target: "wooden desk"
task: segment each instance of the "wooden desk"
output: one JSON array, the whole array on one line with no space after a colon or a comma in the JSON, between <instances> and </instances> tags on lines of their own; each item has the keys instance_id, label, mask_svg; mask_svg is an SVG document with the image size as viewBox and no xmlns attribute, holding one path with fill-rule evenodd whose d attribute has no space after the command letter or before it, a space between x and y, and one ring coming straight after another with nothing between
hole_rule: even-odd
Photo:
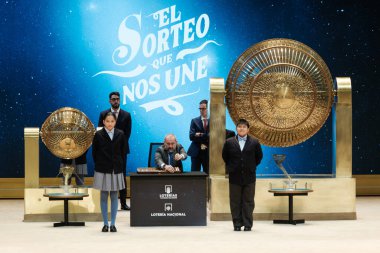
<instances>
[{"instance_id":1,"label":"wooden desk","mask_svg":"<svg viewBox=\"0 0 380 253\"><path fill-rule=\"evenodd\" d=\"M310 192L314 191L310 189L273 189L267 190L275 195L273 196L288 196L289 200L289 216L288 220L274 220L273 223L276 224L290 224L295 225L301 223L305 223L305 219L300 219L294 220L293 217L293 196L307 196L309 192Z\"/></svg>"}]
</instances>

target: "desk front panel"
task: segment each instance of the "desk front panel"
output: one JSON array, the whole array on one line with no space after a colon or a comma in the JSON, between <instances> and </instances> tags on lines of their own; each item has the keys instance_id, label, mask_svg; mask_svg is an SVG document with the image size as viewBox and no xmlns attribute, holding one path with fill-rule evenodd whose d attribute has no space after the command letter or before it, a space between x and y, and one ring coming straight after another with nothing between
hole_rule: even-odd
<instances>
[{"instance_id":1,"label":"desk front panel","mask_svg":"<svg viewBox=\"0 0 380 253\"><path fill-rule=\"evenodd\" d=\"M204 226L207 224L206 219L207 215L206 206L206 175L198 174L192 175L186 173L182 175L145 175L131 174L131 218L130 222L131 226Z\"/></svg>"}]
</instances>

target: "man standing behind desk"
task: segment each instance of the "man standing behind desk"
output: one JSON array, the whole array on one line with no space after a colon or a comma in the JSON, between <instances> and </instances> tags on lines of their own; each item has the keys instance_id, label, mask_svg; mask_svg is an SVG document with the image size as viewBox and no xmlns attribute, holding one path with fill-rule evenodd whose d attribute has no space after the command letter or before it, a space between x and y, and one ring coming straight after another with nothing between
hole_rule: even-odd
<instances>
[{"instance_id":1,"label":"man standing behind desk","mask_svg":"<svg viewBox=\"0 0 380 253\"><path fill-rule=\"evenodd\" d=\"M176 137L172 134L165 135L164 143L162 146L158 147L155 153L155 158L156 168L164 170L173 173L178 171L183 172L183 168L182 161L186 159L187 155L182 145L177 143Z\"/></svg>"},{"instance_id":2,"label":"man standing behind desk","mask_svg":"<svg viewBox=\"0 0 380 253\"><path fill-rule=\"evenodd\" d=\"M244 226L244 231L251 231L253 220L254 201L256 176L256 166L260 164L263 156L261 146L257 139L253 138L248 135L249 129L249 124L247 120L243 119L239 119L236 126L238 136L227 139L223 147L222 156L226 164L227 170L229 174L229 184L230 206L234 227L234 231L241 231L241 227Z\"/></svg>"},{"instance_id":3,"label":"man standing behind desk","mask_svg":"<svg viewBox=\"0 0 380 253\"><path fill-rule=\"evenodd\" d=\"M117 119L115 127L116 128L124 132L126 147L126 153L124 159L123 171L125 183L125 189L119 191L121 207L122 210L130 210L130 207L126 204L127 190L126 174L127 156L130 152L129 145L129 139L131 134L132 122L130 113L121 109L120 106L120 92L111 92L109 95L109 101L111 108L100 113L98 124L98 127L104 127L103 123L103 119L105 115L109 112L113 112Z\"/></svg>"},{"instance_id":4,"label":"man standing behind desk","mask_svg":"<svg viewBox=\"0 0 380 253\"><path fill-rule=\"evenodd\" d=\"M199 104L200 116L192 119L190 127L189 135L192 142L188 150L188 155L191 156L191 171L200 171L202 165L203 169L203 172L209 174L209 123L207 107L208 101L203 99Z\"/></svg>"}]
</instances>

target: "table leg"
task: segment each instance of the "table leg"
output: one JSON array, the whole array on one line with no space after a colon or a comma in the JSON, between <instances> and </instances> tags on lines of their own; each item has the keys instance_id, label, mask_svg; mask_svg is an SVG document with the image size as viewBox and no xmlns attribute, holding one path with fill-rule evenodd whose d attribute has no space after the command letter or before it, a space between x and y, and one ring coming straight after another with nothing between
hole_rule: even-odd
<instances>
[{"instance_id":1,"label":"table leg","mask_svg":"<svg viewBox=\"0 0 380 253\"><path fill-rule=\"evenodd\" d=\"M69 210L68 199L64 199L64 220L63 222L55 223L53 225L54 227L71 226L85 226L85 222L69 222Z\"/></svg>"},{"instance_id":2,"label":"table leg","mask_svg":"<svg viewBox=\"0 0 380 253\"><path fill-rule=\"evenodd\" d=\"M65 225L68 225L69 221L68 214L69 216L68 211L69 213L68 203L68 199L64 199L64 221Z\"/></svg>"},{"instance_id":3,"label":"table leg","mask_svg":"<svg viewBox=\"0 0 380 253\"><path fill-rule=\"evenodd\" d=\"M288 210L289 214L289 221L293 221L293 195L289 195L288 201L289 205L288 203L289 207L289 212Z\"/></svg>"},{"instance_id":4,"label":"table leg","mask_svg":"<svg viewBox=\"0 0 380 253\"><path fill-rule=\"evenodd\" d=\"M288 196L288 206L289 204L288 211L288 220L274 220L273 223L276 224L290 224L294 225L302 223L305 223L305 220L303 219L294 220L293 217L293 196L294 195L290 194Z\"/></svg>"}]
</instances>

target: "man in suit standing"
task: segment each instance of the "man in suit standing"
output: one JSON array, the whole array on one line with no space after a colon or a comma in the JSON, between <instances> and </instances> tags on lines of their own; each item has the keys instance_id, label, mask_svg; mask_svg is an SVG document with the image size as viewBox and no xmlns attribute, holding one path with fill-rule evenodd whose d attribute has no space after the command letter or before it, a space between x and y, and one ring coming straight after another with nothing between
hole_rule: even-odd
<instances>
[{"instance_id":1,"label":"man in suit standing","mask_svg":"<svg viewBox=\"0 0 380 253\"><path fill-rule=\"evenodd\" d=\"M260 164L263 156L261 146L258 140L248 135L249 129L249 124L247 120L243 119L239 119L236 126L238 136L227 139L223 147L222 156L227 168L229 175L229 188L230 206L234 227L234 231L241 231L241 227L244 226L244 231L251 231L253 220L253 212L255 205L254 201L256 176L256 166Z\"/></svg>"},{"instance_id":2,"label":"man in suit standing","mask_svg":"<svg viewBox=\"0 0 380 253\"><path fill-rule=\"evenodd\" d=\"M182 160L184 160L188 157L182 145L177 143L176 137L172 134L165 135L164 143L162 146L158 147L155 153L155 159L156 167L171 173L178 172L183 172Z\"/></svg>"},{"instance_id":3,"label":"man in suit standing","mask_svg":"<svg viewBox=\"0 0 380 253\"><path fill-rule=\"evenodd\" d=\"M109 112L113 112L117 118L115 128L123 131L126 145L126 151L123 168L123 171L125 183L125 189L119 191L121 207L122 210L130 210L130 207L126 203L127 191L126 174L127 156L130 152L129 145L129 139L131 134L132 122L130 113L121 109L120 106L120 92L111 92L109 95L109 101L111 108L101 112L99 118L98 127L104 127L103 122L104 116Z\"/></svg>"},{"instance_id":4,"label":"man in suit standing","mask_svg":"<svg viewBox=\"0 0 380 253\"><path fill-rule=\"evenodd\" d=\"M202 166L205 173L209 174L209 121L207 108L208 100L202 100L199 104L200 116L195 118L191 120L189 135L192 142L187 152L190 157L191 155L191 171L200 171Z\"/></svg>"}]
</instances>

